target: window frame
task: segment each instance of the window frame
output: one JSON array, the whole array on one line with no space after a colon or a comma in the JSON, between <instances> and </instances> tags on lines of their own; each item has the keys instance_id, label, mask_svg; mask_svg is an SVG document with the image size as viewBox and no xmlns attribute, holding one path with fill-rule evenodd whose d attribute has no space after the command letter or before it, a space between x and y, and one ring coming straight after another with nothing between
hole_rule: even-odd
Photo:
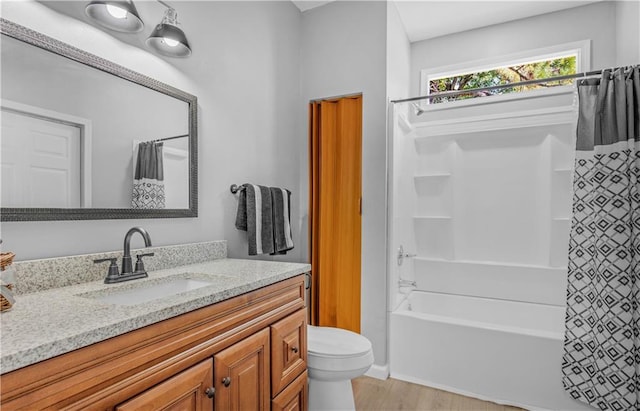
<instances>
[{"instance_id":1,"label":"window frame","mask_svg":"<svg viewBox=\"0 0 640 411\"><path fill-rule=\"evenodd\" d=\"M506 67L529 62L555 59L572 54L576 54L576 74L591 70L591 40L583 40L574 42L566 43L504 55L494 56L484 59L444 66L421 69L420 74L420 96L430 95L428 83L435 79L491 70L500 67ZM549 93L556 94L553 89L562 89L573 86L560 86L545 90L530 90L490 96L493 103L498 99L511 99L528 95L533 92L537 95ZM477 103L486 99L475 99L470 99L431 104L429 100L423 100L420 106L432 108L436 106L462 103L472 101Z\"/></svg>"}]
</instances>

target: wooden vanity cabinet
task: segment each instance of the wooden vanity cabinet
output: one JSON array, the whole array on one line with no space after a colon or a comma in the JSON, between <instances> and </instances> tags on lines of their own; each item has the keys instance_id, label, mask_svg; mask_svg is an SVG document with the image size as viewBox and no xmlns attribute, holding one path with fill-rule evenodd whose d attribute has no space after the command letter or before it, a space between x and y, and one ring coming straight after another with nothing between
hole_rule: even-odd
<instances>
[{"instance_id":1,"label":"wooden vanity cabinet","mask_svg":"<svg viewBox=\"0 0 640 411\"><path fill-rule=\"evenodd\" d=\"M269 330L265 329L240 342L235 344L214 356L215 384L216 391L215 398L215 410L241 411L245 410L266 411L270 409L269 346Z\"/></svg>"},{"instance_id":2,"label":"wooden vanity cabinet","mask_svg":"<svg viewBox=\"0 0 640 411\"><path fill-rule=\"evenodd\" d=\"M306 310L304 304L304 276L301 275L110 339L8 373L0 376L0 407L3 411L48 409L63 410L200 410L307 410Z\"/></svg>"},{"instance_id":3,"label":"wooden vanity cabinet","mask_svg":"<svg viewBox=\"0 0 640 411\"><path fill-rule=\"evenodd\" d=\"M165 410L213 411L213 403L208 395L213 379L213 364L211 360L207 360L195 365L162 383L161 383L128 401L115 407L116 411Z\"/></svg>"},{"instance_id":4,"label":"wooden vanity cabinet","mask_svg":"<svg viewBox=\"0 0 640 411\"><path fill-rule=\"evenodd\" d=\"M272 395L274 397L297 378L307 367L307 350L303 348L307 346L306 310L301 310L277 322L270 327L272 348L271 367Z\"/></svg>"},{"instance_id":5,"label":"wooden vanity cabinet","mask_svg":"<svg viewBox=\"0 0 640 411\"><path fill-rule=\"evenodd\" d=\"M306 370L300 375L279 394L272 400L272 411L298 411L307 410L308 406L308 391L307 372Z\"/></svg>"}]
</instances>

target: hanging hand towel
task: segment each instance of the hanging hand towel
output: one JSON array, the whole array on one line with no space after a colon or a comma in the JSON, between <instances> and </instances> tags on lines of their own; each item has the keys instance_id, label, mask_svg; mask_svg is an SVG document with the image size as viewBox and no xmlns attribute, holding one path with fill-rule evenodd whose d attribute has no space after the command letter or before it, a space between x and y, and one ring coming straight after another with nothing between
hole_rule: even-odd
<instances>
[{"instance_id":1,"label":"hanging hand towel","mask_svg":"<svg viewBox=\"0 0 640 411\"><path fill-rule=\"evenodd\" d=\"M287 251L293 249L294 245L292 239L290 220L290 193L288 190L276 187L270 187L272 201L273 219L273 233L275 249L273 254L286 254Z\"/></svg>"},{"instance_id":2,"label":"hanging hand towel","mask_svg":"<svg viewBox=\"0 0 640 411\"><path fill-rule=\"evenodd\" d=\"M273 217L271 192L268 187L249 184L244 184L245 189L240 192L236 221L236 228L240 230L247 231L248 239L248 255L269 254L274 252Z\"/></svg>"}]
</instances>

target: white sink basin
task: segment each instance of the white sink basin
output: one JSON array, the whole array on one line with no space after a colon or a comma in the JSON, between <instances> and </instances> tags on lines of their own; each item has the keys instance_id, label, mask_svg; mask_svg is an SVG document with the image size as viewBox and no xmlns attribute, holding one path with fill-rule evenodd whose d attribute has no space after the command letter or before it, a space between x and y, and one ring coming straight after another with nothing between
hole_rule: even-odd
<instances>
[{"instance_id":1,"label":"white sink basin","mask_svg":"<svg viewBox=\"0 0 640 411\"><path fill-rule=\"evenodd\" d=\"M214 284L213 282L187 278L178 278L167 282L118 291L101 296L91 297L92 299L109 304L124 305L134 305L162 298L173 296L182 293L194 290Z\"/></svg>"}]
</instances>

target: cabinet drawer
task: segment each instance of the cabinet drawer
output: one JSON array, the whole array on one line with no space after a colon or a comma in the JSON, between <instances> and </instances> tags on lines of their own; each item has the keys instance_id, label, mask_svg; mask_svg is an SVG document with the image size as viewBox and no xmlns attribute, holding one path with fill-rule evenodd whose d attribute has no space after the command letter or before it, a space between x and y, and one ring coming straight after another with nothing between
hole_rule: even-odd
<instances>
[{"instance_id":1,"label":"cabinet drawer","mask_svg":"<svg viewBox=\"0 0 640 411\"><path fill-rule=\"evenodd\" d=\"M115 407L115 411L160 410L174 410L213 411L213 400L208 397L206 390L210 390L213 382L213 361L209 359L195 365L164 382L159 384L143 393L128 401Z\"/></svg>"},{"instance_id":2,"label":"cabinet drawer","mask_svg":"<svg viewBox=\"0 0 640 411\"><path fill-rule=\"evenodd\" d=\"M271 326L271 361L272 369L271 376L272 396L276 396L285 387L297 378L307 368L307 344L306 311L304 308L295 313L277 322Z\"/></svg>"},{"instance_id":3,"label":"cabinet drawer","mask_svg":"<svg viewBox=\"0 0 640 411\"><path fill-rule=\"evenodd\" d=\"M272 401L272 411L307 411L308 395L307 370L304 373L299 376L277 396Z\"/></svg>"}]
</instances>

